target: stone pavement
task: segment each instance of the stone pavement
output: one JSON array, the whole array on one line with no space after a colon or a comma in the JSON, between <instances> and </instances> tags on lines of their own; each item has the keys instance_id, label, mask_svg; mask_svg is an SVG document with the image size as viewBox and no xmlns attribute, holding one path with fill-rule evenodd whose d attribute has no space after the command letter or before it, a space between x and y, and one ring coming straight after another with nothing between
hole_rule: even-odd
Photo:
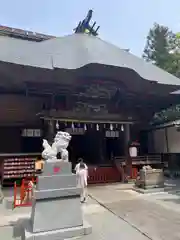
<instances>
[{"instance_id":1,"label":"stone pavement","mask_svg":"<svg viewBox=\"0 0 180 240\"><path fill-rule=\"evenodd\" d=\"M82 205L83 213L86 220L92 225L93 229L93 234L81 237L80 239L85 240L108 240L114 238L114 239L139 240L148 240L148 238L146 237L137 230L131 226L121 219L116 216L98 203L94 199L89 198L87 203ZM5 240L20 240L21 230L23 222L28 218L30 212L30 208L23 208L19 209L11 210L10 209L11 204L9 202L9 210L5 209L1 204L0 209L0 239Z\"/></svg>"},{"instance_id":2,"label":"stone pavement","mask_svg":"<svg viewBox=\"0 0 180 240\"><path fill-rule=\"evenodd\" d=\"M107 240L113 238L118 239L137 240L180 240L180 190L170 194L168 192L152 194L140 194L131 190L131 185L112 184L103 186L89 187L89 193L92 198L89 198L88 202L82 206L85 219L93 226L93 234L85 236L80 239L85 240L92 240L90 239ZM29 217L30 209L26 208L11 210L12 205L11 196L6 195L6 209L0 204L0 239L5 240L20 239L21 228L23 221Z\"/></svg>"},{"instance_id":3,"label":"stone pavement","mask_svg":"<svg viewBox=\"0 0 180 240\"><path fill-rule=\"evenodd\" d=\"M142 195L144 194L139 194L131 190L126 190L122 191L118 190L118 186L107 186L105 187L91 188L90 191L91 196L95 199L101 204L121 219L122 219L133 227L137 229L153 240L180 240L180 196L178 193L170 194L168 192L152 194Z\"/></svg>"}]
</instances>

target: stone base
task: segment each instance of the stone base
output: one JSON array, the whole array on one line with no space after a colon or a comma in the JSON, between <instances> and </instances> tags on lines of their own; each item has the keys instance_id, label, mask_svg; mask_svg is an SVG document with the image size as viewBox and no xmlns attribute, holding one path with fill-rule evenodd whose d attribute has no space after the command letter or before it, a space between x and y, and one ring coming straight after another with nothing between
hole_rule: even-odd
<instances>
[{"instance_id":1,"label":"stone base","mask_svg":"<svg viewBox=\"0 0 180 240\"><path fill-rule=\"evenodd\" d=\"M4 199L4 196L0 196L0 204L2 204Z\"/></svg>"},{"instance_id":2,"label":"stone base","mask_svg":"<svg viewBox=\"0 0 180 240\"><path fill-rule=\"evenodd\" d=\"M138 188L146 190L157 189L159 189L164 188L164 184L158 185L151 185L137 184L136 182L135 186Z\"/></svg>"},{"instance_id":3,"label":"stone base","mask_svg":"<svg viewBox=\"0 0 180 240\"><path fill-rule=\"evenodd\" d=\"M0 203L3 203L4 197L3 191L2 190L0 185Z\"/></svg>"},{"instance_id":4,"label":"stone base","mask_svg":"<svg viewBox=\"0 0 180 240\"><path fill-rule=\"evenodd\" d=\"M22 237L22 240L63 240L71 238L78 237L85 235L91 234L92 232L92 227L87 222L83 222L85 223L81 226L70 228L61 229L57 230L42 232L34 233L30 231L28 225L26 229L25 227L24 233Z\"/></svg>"},{"instance_id":5,"label":"stone base","mask_svg":"<svg viewBox=\"0 0 180 240\"><path fill-rule=\"evenodd\" d=\"M139 193L145 194L154 193L158 193L163 192L166 190L163 188L152 188L146 189L135 187L134 187L131 189Z\"/></svg>"}]
</instances>

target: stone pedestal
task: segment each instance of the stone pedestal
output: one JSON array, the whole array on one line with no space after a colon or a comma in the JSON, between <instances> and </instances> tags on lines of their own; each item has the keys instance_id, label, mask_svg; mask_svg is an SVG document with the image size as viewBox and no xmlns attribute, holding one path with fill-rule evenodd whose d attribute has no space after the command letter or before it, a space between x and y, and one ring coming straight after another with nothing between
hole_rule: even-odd
<instances>
[{"instance_id":1,"label":"stone pedestal","mask_svg":"<svg viewBox=\"0 0 180 240\"><path fill-rule=\"evenodd\" d=\"M31 215L28 226L26 226L23 237L23 239L28 240L61 240L79 236L91 233L92 229L87 223L83 222L83 218L81 209L80 196L80 189L76 187L76 175L71 173L71 163L59 161L58 160L53 162L45 162L43 174L39 176L37 185L34 191L34 196Z\"/></svg>"},{"instance_id":2,"label":"stone pedestal","mask_svg":"<svg viewBox=\"0 0 180 240\"><path fill-rule=\"evenodd\" d=\"M3 193L1 183L0 186L0 203L2 203L4 198L4 194Z\"/></svg>"},{"instance_id":3,"label":"stone pedestal","mask_svg":"<svg viewBox=\"0 0 180 240\"><path fill-rule=\"evenodd\" d=\"M141 169L140 172L140 178L137 180L136 185L138 187L145 189L159 188L163 188L164 186L164 177L163 170L161 169L148 169L150 170Z\"/></svg>"}]
</instances>

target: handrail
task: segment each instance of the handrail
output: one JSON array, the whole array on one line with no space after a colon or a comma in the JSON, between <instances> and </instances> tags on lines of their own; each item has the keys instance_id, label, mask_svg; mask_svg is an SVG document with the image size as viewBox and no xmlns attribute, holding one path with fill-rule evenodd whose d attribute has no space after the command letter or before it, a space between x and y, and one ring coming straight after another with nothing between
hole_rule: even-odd
<instances>
[{"instance_id":1,"label":"handrail","mask_svg":"<svg viewBox=\"0 0 180 240\"><path fill-rule=\"evenodd\" d=\"M16 208L17 198L17 185L15 181L14 184L14 198L13 207Z\"/></svg>"},{"instance_id":2,"label":"handrail","mask_svg":"<svg viewBox=\"0 0 180 240\"><path fill-rule=\"evenodd\" d=\"M136 165L141 164L159 164L163 162L161 156L162 155L148 155L146 156L141 156L133 157L131 158L132 164ZM127 157L123 156L118 157L118 156L113 159L118 163L122 163L121 164L125 165L127 160Z\"/></svg>"},{"instance_id":3,"label":"handrail","mask_svg":"<svg viewBox=\"0 0 180 240\"><path fill-rule=\"evenodd\" d=\"M139 160L143 160L142 159L144 160L157 159L161 160L161 155L145 155L147 156L143 156L131 157L132 160L137 160L135 161ZM128 158L125 156L117 156L116 155L115 160L125 160Z\"/></svg>"},{"instance_id":4,"label":"handrail","mask_svg":"<svg viewBox=\"0 0 180 240\"><path fill-rule=\"evenodd\" d=\"M27 156L38 156L42 154L40 153L0 153L0 157L12 157Z\"/></svg>"}]
</instances>

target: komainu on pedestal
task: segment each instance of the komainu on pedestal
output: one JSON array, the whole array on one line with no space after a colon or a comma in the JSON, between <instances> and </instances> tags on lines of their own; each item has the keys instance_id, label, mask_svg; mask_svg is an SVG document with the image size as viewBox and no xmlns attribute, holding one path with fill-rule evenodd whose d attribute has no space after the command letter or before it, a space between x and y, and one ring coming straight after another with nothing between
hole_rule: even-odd
<instances>
[{"instance_id":1,"label":"komainu on pedestal","mask_svg":"<svg viewBox=\"0 0 180 240\"><path fill-rule=\"evenodd\" d=\"M24 230L23 239L28 240L62 240L89 234L92 232L91 226L83 220L83 215L81 210L80 195L80 190L77 186L76 175L72 173L72 169L71 164L68 160L68 153L67 148L72 136L65 132L58 132L51 147L45 139L43 142L44 149L42 155L45 160L43 172L38 178L37 184L32 195L34 196L33 201L31 215L28 226L26 226ZM60 153L62 159L57 159L57 154Z\"/></svg>"}]
</instances>

